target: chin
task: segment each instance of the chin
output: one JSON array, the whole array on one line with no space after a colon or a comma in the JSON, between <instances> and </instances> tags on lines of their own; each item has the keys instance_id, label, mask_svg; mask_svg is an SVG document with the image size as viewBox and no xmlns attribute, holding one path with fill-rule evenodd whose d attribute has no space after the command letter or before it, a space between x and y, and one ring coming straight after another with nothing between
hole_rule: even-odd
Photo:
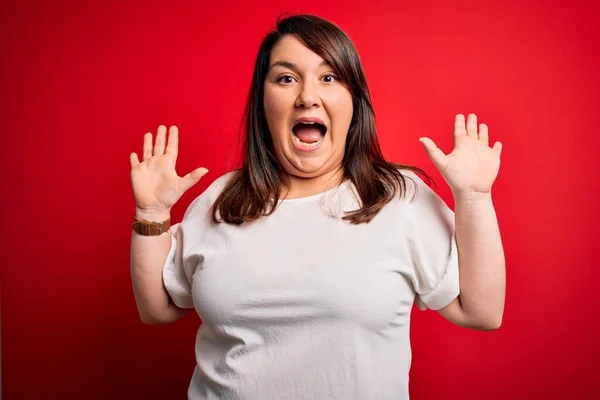
<instances>
[{"instance_id":1,"label":"chin","mask_svg":"<svg viewBox=\"0 0 600 400\"><path fill-rule=\"evenodd\" d=\"M328 173L333 169L332 165L341 164L343 156L339 158L339 162L332 164L332 158L338 158L332 153L333 147L330 136L326 135L322 144L317 150L311 151L304 151L298 148L293 142L293 138L288 136L288 140L279 144L283 144L276 153L278 161L288 175L300 178L315 178Z\"/></svg>"},{"instance_id":2,"label":"chin","mask_svg":"<svg viewBox=\"0 0 600 400\"><path fill-rule=\"evenodd\" d=\"M335 169L335 165L341 164L341 159L337 162L333 162L331 155L322 155L318 156L314 155L311 157L299 157L292 153L289 158L286 158L286 163L284 168L287 173L291 175L303 178L313 178L330 173Z\"/></svg>"},{"instance_id":3,"label":"chin","mask_svg":"<svg viewBox=\"0 0 600 400\"><path fill-rule=\"evenodd\" d=\"M288 174L304 178L309 178L316 177L322 174L324 170L324 164L320 163L321 164L307 163L291 163L290 168L286 168L286 171Z\"/></svg>"}]
</instances>

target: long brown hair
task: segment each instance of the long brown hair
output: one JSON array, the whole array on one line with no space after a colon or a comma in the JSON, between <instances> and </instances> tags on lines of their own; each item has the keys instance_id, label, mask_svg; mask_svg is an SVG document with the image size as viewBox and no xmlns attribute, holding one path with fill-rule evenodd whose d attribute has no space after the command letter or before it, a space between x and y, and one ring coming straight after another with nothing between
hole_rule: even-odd
<instances>
[{"instance_id":1,"label":"long brown hair","mask_svg":"<svg viewBox=\"0 0 600 400\"><path fill-rule=\"evenodd\" d=\"M345 152L342 164L345 179L349 179L355 186L361 202L360 208L346 214L343 218L353 224L367 223L389 202L397 195L403 196L406 189L406 178L401 174L400 169L408 169L428 177L420 168L388 162L383 157L376 132L375 117L366 80L358 54L349 37L333 23L313 15L296 15L277 20L276 28L265 37L259 49L244 116L245 134L243 149L242 167L234 172L213 204L212 215L213 223L223 222L237 224L253 221L274 211L279 200L282 182L281 177L285 172L276 160L271 136L266 120L263 103L264 95L264 84L269 67L270 53L275 44L286 35L294 35L309 48L329 63L352 94L354 111L347 138Z\"/></svg>"}]
</instances>

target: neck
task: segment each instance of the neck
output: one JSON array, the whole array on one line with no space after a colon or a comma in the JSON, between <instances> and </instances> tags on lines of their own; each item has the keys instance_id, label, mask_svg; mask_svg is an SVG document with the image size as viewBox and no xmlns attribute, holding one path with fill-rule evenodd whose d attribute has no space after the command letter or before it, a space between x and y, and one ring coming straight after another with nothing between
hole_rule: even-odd
<instances>
[{"instance_id":1,"label":"neck","mask_svg":"<svg viewBox=\"0 0 600 400\"><path fill-rule=\"evenodd\" d=\"M343 169L340 167L320 175L313 177L301 177L287 174L283 177L282 182L283 183L281 196L289 199L306 197L321 193L337 186L341 184L344 176Z\"/></svg>"}]
</instances>

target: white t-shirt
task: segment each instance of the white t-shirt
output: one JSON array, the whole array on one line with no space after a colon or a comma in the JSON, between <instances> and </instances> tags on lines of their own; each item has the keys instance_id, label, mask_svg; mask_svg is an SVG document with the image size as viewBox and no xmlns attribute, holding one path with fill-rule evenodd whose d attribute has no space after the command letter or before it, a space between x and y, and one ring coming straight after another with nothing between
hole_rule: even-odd
<instances>
[{"instance_id":1,"label":"white t-shirt","mask_svg":"<svg viewBox=\"0 0 600 400\"><path fill-rule=\"evenodd\" d=\"M190 400L404 400L409 398L408 383L411 355L409 336L410 317L416 294L428 308L436 310L448 305L459 293L458 263L454 229L454 214L437 194L414 173L402 171L407 178L408 197L392 201L368 224L353 225L338 218L343 210L353 210L359 207L350 181L323 193L303 198L282 200L274 214L238 227L222 223L211 227L209 209L230 174L221 176L190 204L181 223L172 226L172 247L162 274L165 286L176 305L183 308L195 308L203 322L198 331L196 342L196 365L188 392Z\"/></svg>"}]
</instances>

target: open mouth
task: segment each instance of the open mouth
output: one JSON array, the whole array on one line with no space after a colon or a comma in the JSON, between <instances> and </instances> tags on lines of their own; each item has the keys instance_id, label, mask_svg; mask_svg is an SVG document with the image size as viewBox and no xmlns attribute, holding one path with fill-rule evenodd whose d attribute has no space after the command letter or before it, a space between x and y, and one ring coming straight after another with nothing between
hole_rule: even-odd
<instances>
[{"instance_id":1,"label":"open mouth","mask_svg":"<svg viewBox=\"0 0 600 400\"><path fill-rule=\"evenodd\" d=\"M313 150L319 147L322 143L327 131L327 127L319 122L308 121L301 121L292 127L294 145L301 150Z\"/></svg>"}]
</instances>

